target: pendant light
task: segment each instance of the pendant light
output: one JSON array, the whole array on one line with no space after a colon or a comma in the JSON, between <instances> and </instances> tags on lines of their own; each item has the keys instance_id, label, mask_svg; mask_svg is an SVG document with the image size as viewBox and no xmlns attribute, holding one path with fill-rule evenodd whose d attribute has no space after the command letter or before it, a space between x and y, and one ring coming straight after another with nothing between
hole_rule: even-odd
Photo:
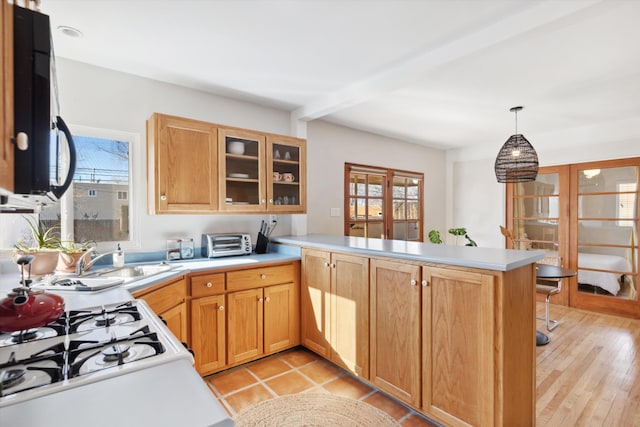
<instances>
[{"instance_id":1,"label":"pendant light","mask_svg":"<svg viewBox=\"0 0 640 427\"><path fill-rule=\"evenodd\" d=\"M522 105L510 109L515 115L516 132L504 143L497 156L494 167L497 181L501 183L512 183L532 181L536 180L538 169L538 158L535 150L526 138L521 134L517 134L517 113L523 109Z\"/></svg>"}]
</instances>

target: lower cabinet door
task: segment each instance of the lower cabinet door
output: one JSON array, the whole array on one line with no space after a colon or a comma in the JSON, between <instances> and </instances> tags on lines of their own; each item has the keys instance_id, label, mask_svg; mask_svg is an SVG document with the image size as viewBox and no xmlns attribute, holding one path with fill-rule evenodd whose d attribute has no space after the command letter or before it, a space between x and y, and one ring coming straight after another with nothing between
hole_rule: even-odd
<instances>
[{"instance_id":1,"label":"lower cabinet door","mask_svg":"<svg viewBox=\"0 0 640 427\"><path fill-rule=\"evenodd\" d=\"M277 352L298 345L300 341L299 312L299 296L298 287L293 283L277 285L264 288L264 348L265 354Z\"/></svg>"},{"instance_id":2,"label":"lower cabinet door","mask_svg":"<svg viewBox=\"0 0 640 427\"><path fill-rule=\"evenodd\" d=\"M332 255L330 267L331 267L331 360L342 367L364 379L369 379L369 258L336 253Z\"/></svg>"},{"instance_id":3,"label":"lower cabinet door","mask_svg":"<svg viewBox=\"0 0 640 427\"><path fill-rule=\"evenodd\" d=\"M168 328L180 342L187 342L187 310L186 303L182 303L175 307L166 311L160 315L165 322Z\"/></svg>"},{"instance_id":4,"label":"lower cabinet door","mask_svg":"<svg viewBox=\"0 0 640 427\"><path fill-rule=\"evenodd\" d=\"M494 279L492 275L441 268L425 267L423 271L423 339L423 410L449 426L484 426L494 425L494 317Z\"/></svg>"},{"instance_id":5,"label":"lower cabinet door","mask_svg":"<svg viewBox=\"0 0 640 427\"><path fill-rule=\"evenodd\" d=\"M191 346L195 354L194 356L196 368L201 375L205 375L220 370L226 366L225 355L225 313L226 311L224 295L215 295L191 300Z\"/></svg>"},{"instance_id":6,"label":"lower cabinet door","mask_svg":"<svg viewBox=\"0 0 640 427\"><path fill-rule=\"evenodd\" d=\"M370 306L371 320L370 381L382 390L415 407L420 407L420 305L421 287L418 282L420 278L420 267L414 265L371 259L370 264Z\"/></svg>"},{"instance_id":7,"label":"lower cabinet door","mask_svg":"<svg viewBox=\"0 0 640 427\"><path fill-rule=\"evenodd\" d=\"M326 359L330 359L330 301L331 289L330 252L315 250L303 248L302 253L302 274L300 303L301 319L301 344Z\"/></svg>"},{"instance_id":8,"label":"lower cabinet door","mask_svg":"<svg viewBox=\"0 0 640 427\"><path fill-rule=\"evenodd\" d=\"M228 364L233 365L254 359L264 354L263 347L263 288L234 292L227 294L228 302Z\"/></svg>"}]
</instances>

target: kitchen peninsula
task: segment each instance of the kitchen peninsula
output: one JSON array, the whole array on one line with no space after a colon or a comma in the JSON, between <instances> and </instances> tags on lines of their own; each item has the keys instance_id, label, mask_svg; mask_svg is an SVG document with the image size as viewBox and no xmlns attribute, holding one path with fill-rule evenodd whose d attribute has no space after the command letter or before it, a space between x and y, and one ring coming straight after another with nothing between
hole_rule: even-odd
<instances>
[{"instance_id":1,"label":"kitchen peninsula","mask_svg":"<svg viewBox=\"0 0 640 427\"><path fill-rule=\"evenodd\" d=\"M454 246L342 236L309 235L279 237L272 239L277 245L298 247L301 251L301 344L432 418L450 426L535 426L535 262L543 258L543 252Z\"/></svg>"}]
</instances>

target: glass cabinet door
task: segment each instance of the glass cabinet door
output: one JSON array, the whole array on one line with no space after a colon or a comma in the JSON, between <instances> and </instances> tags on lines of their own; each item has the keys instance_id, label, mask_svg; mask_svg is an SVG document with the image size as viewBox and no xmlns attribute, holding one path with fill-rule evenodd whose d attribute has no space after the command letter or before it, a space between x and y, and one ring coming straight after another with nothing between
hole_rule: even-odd
<instances>
[{"instance_id":1,"label":"glass cabinet door","mask_svg":"<svg viewBox=\"0 0 640 427\"><path fill-rule=\"evenodd\" d=\"M218 133L219 153L220 210L242 212L253 212L266 209L266 198L262 171L264 171L264 158L265 136L243 130L225 129L219 129Z\"/></svg>"},{"instance_id":2,"label":"glass cabinet door","mask_svg":"<svg viewBox=\"0 0 640 427\"><path fill-rule=\"evenodd\" d=\"M268 166L267 175L268 211L273 212L304 212L306 208L305 178L306 174L304 160L306 156L304 142L295 138L275 137L267 136L267 162Z\"/></svg>"}]
</instances>

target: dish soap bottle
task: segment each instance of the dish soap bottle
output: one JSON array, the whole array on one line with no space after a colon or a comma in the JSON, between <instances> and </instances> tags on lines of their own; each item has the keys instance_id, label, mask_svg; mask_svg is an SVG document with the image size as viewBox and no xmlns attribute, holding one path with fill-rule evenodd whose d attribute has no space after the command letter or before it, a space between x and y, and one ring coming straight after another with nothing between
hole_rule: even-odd
<instances>
[{"instance_id":1,"label":"dish soap bottle","mask_svg":"<svg viewBox=\"0 0 640 427\"><path fill-rule=\"evenodd\" d=\"M121 248L119 242L117 245L117 252L112 255L113 259L113 266L116 268L120 268L124 266L124 254Z\"/></svg>"}]
</instances>

